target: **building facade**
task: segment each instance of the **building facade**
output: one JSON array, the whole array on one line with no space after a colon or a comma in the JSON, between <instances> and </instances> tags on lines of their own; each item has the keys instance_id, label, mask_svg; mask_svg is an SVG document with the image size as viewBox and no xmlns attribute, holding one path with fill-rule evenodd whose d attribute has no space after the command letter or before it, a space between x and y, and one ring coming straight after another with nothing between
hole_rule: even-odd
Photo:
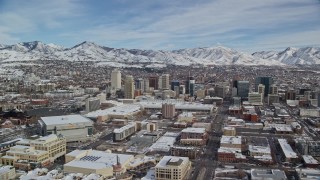
<instances>
[{"instance_id":1,"label":"building facade","mask_svg":"<svg viewBox=\"0 0 320 180\"><path fill-rule=\"evenodd\" d=\"M164 156L155 167L155 179L158 180L181 180L186 179L187 174L191 167L191 163L188 157L168 156Z\"/></svg>"}]
</instances>

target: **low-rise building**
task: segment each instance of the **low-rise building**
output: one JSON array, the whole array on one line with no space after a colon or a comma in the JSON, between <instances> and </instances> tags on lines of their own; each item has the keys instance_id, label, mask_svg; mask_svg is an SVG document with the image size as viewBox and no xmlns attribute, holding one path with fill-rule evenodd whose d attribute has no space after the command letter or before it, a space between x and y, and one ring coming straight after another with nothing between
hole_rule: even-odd
<instances>
[{"instance_id":1,"label":"low-rise building","mask_svg":"<svg viewBox=\"0 0 320 180\"><path fill-rule=\"evenodd\" d=\"M241 150L243 150L244 146L242 141L242 137L240 136L227 136L223 135L220 140L220 147L233 148L237 148Z\"/></svg>"},{"instance_id":2,"label":"low-rise building","mask_svg":"<svg viewBox=\"0 0 320 180\"><path fill-rule=\"evenodd\" d=\"M51 134L60 134L64 136L65 137L67 142L80 141L85 141L89 139L87 138L93 134L93 123L91 120L80 115L66 115L64 116L59 116L41 117L41 120L39 120L39 123L41 127L41 134L44 136Z\"/></svg>"},{"instance_id":3,"label":"low-rise building","mask_svg":"<svg viewBox=\"0 0 320 180\"><path fill-rule=\"evenodd\" d=\"M11 147L6 153L6 155L1 157L2 164L7 165L11 165L19 169L30 169L41 166L45 166L49 164L54 162L57 158L61 157L66 154L66 139L61 135L56 135L52 134L48 136L40 137L33 139L23 139L17 142L15 146Z\"/></svg>"},{"instance_id":4,"label":"low-rise building","mask_svg":"<svg viewBox=\"0 0 320 180\"><path fill-rule=\"evenodd\" d=\"M113 140L116 141L121 141L127 138L132 135L136 132L136 124L135 122L131 122L126 125L120 128L114 129L113 134Z\"/></svg>"},{"instance_id":5,"label":"low-rise building","mask_svg":"<svg viewBox=\"0 0 320 180\"><path fill-rule=\"evenodd\" d=\"M8 166L0 166L0 179L5 180L14 179L16 178L16 174L15 169L13 166L6 165Z\"/></svg>"},{"instance_id":6,"label":"low-rise building","mask_svg":"<svg viewBox=\"0 0 320 180\"><path fill-rule=\"evenodd\" d=\"M297 161L298 158L297 153L294 152L292 148L288 143L286 139L278 139L278 141L282 150L283 155L284 153L285 159L288 162Z\"/></svg>"},{"instance_id":7,"label":"low-rise building","mask_svg":"<svg viewBox=\"0 0 320 180\"><path fill-rule=\"evenodd\" d=\"M168 156L164 156L155 167L155 174L156 180L181 180L186 179L187 174L191 167L191 163L188 157Z\"/></svg>"},{"instance_id":8,"label":"low-rise building","mask_svg":"<svg viewBox=\"0 0 320 180\"><path fill-rule=\"evenodd\" d=\"M181 144L190 145L205 145L207 143L208 139L208 135L204 128L186 128L181 131L181 137L180 142Z\"/></svg>"},{"instance_id":9,"label":"low-rise building","mask_svg":"<svg viewBox=\"0 0 320 180\"><path fill-rule=\"evenodd\" d=\"M319 162L313 157L309 155L304 155L302 156L304 163L304 165L308 168L315 168L319 167Z\"/></svg>"},{"instance_id":10,"label":"low-rise building","mask_svg":"<svg viewBox=\"0 0 320 180\"><path fill-rule=\"evenodd\" d=\"M76 150L69 153L65 156L66 160L66 164L64 164L64 173L81 173L87 175L93 173L101 175L105 178L110 177L117 176L125 173L130 162L134 159L134 155L118 154L110 153L101 151L93 150Z\"/></svg>"},{"instance_id":11,"label":"low-rise building","mask_svg":"<svg viewBox=\"0 0 320 180\"><path fill-rule=\"evenodd\" d=\"M251 179L254 180L273 179L271 180L286 180L287 178L287 177L284 171L277 169L251 169Z\"/></svg>"}]
</instances>

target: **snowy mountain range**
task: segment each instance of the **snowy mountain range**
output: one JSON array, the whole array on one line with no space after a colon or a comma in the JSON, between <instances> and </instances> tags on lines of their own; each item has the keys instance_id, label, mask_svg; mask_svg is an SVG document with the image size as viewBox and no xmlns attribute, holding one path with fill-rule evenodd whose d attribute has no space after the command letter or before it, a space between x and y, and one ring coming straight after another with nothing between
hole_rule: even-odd
<instances>
[{"instance_id":1,"label":"snowy mountain range","mask_svg":"<svg viewBox=\"0 0 320 180\"><path fill-rule=\"evenodd\" d=\"M159 66L168 64L181 65L201 64L204 65L265 65L269 66L276 65L316 64L320 64L320 48L311 47L301 48L288 48L285 50L280 52L272 51L264 51L251 54L237 51L229 48L218 46L219 47L185 49L169 51L157 50L148 50L116 48L112 48L101 46L91 42L83 42L71 48L65 48L61 46L53 44L45 44L38 41L32 42L25 42L12 45L0 45L0 63L7 63L19 61L48 60L86 61L95 61L97 64L113 66L123 66L127 65L139 67L146 66Z\"/></svg>"}]
</instances>

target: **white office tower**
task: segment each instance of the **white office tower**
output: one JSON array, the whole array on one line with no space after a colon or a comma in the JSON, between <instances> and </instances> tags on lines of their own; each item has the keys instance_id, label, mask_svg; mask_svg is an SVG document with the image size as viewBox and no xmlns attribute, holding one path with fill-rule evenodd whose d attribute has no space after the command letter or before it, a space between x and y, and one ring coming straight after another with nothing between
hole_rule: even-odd
<instances>
[{"instance_id":1,"label":"white office tower","mask_svg":"<svg viewBox=\"0 0 320 180\"><path fill-rule=\"evenodd\" d=\"M161 86L159 86L159 88L164 89L170 89L170 85L169 80L170 75L168 74L164 74L160 76L162 77L159 78L159 82Z\"/></svg>"},{"instance_id":2,"label":"white office tower","mask_svg":"<svg viewBox=\"0 0 320 180\"><path fill-rule=\"evenodd\" d=\"M133 76L129 75L127 75L125 81L124 90L125 94L125 98L128 99L133 99L134 97L134 81Z\"/></svg>"},{"instance_id":3,"label":"white office tower","mask_svg":"<svg viewBox=\"0 0 320 180\"><path fill-rule=\"evenodd\" d=\"M150 79L146 78L144 80L144 90L142 91L146 92L149 92L150 91L149 80Z\"/></svg>"},{"instance_id":4,"label":"white office tower","mask_svg":"<svg viewBox=\"0 0 320 180\"><path fill-rule=\"evenodd\" d=\"M121 89L121 72L117 69L116 69L112 71L111 74L111 92L114 93L118 90Z\"/></svg>"}]
</instances>

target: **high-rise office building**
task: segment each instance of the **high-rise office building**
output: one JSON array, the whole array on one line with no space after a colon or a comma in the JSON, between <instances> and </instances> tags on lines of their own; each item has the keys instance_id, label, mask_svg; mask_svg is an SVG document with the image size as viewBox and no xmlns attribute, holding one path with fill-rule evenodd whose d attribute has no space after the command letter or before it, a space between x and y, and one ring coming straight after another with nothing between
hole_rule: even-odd
<instances>
[{"instance_id":1,"label":"high-rise office building","mask_svg":"<svg viewBox=\"0 0 320 180\"><path fill-rule=\"evenodd\" d=\"M166 104L162 104L162 116L165 118L173 118L175 115L175 104L170 104L164 103Z\"/></svg>"},{"instance_id":2,"label":"high-rise office building","mask_svg":"<svg viewBox=\"0 0 320 180\"><path fill-rule=\"evenodd\" d=\"M144 90L142 91L146 92L149 92L150 90L149 83L149 79L145 78L144 81Z\"/></svg>"},{"instance_id":3,"label":"high-rise office building","mask_svg":"<svg viewBox=\"0 0 320 180\"><path fill-rule=\"evenodd\" d=\"M172 89L174 92L174 88L175 86L179 87L180 86L180 82L178 80L174 80L172 81L171 82L171 91Z\"/></svg>"},{"instance_id":4,"label":"high-rise office building","mask_svg":"<svg viewBox=\"0 0 320 180\"><path fill-rule=\"evenodd\" d=\"M264 97L265 89L265 85L261 84L259 84L258 87L258 92L259 94L263 94Z\"/></svg>"},{"instance_id":5,"label":"high-rise office building","mask_svg":"<svg viewBox=\"0 0 320 180\"><path fill-rule=\"evenodd\" d=\"M273 84L273 85L270 86L270 94L278 94L278 86L277 86Z\"/></svg>"},{"instance_id":6,"label":"high-rise office building","mask_svg":"<svg viewBox=\"0 0 320 180\"><path fill-rule=\"evenodd\" d=\"M159 78L156 76L152 76L150 77L149 78L149 87L155 89L153 90L158 90L158 87L159 83L158 85Z\"/></svg>"},{"instance_id":7,"label":"high-rise office building","mask_svg":"<svg viewBox=\"0 0 320 180\"><path fill-rule=\"evenodd\" d=\"M215 96L223 98L225 98L225 87L221 85L217 86L215 88L215 94L214 92Z\"/></svg>"},{"instance_id":8,"label":"high-rise office building","mask_svg":"<svg viewBox=\"0 0 320 180\"><path fill-rule=\"evenodd\" d=\"M140 78L138 79L136 79L135 82L135 89L141 90L143 93L144 89L144 79Z\"/></svg>"},{"instance_id":9,"label":"high-rise office building","mask_svg":"<svg viewBox=\"0 0 320 180\"><path fill-rule=\"evenodd\" d=\"M161 74L161 79L162 89L170 89L170 84L169 80L170 76L169 74L163 74L162 76Z\"/></svg>"},{"instance_id":10,"label":"high-rise office building","mask_svg":"<svg viewBox=\"0 0 320 180\"><path fill-rule=\"evenodd\" d=\"M114 92L120 89L121 89L121 72L117 69L116 69L112 71L111 74L111 92Z\"/></svg>"},{"instance_id":11,"label":"high-rise office building","mask_svg":"<svg viewBox=\"0 0 320 180\"><path fill-rule=\"evenodd\" d=\"M255 80L255 90L257 93L259 84L261 84L265 85L265 90L264 97L266 97L269 93L270 87L273 83L273 79L270 77L257 77Z\"/></svg>"},{"instance_id":12,"label":"high-rise office building","mask_svg":"<svg viewBox=\"0 0 320 180\"><path fill-rule=\"evenodd\" d=\"M134 97L134 80L132 76L131 75L127 75L125 81L125 88L124 86L125 98L128 99L133 99Z\"/></svg>"},{"instance_id":13,"label":"high-rise office building","mask_svg":"<svg viewBox=\"0 0 320 180\"><path fill-rule=\"evenodd\" d=\"M289 89L286 94L286 99L289 100L296 100L296 91L293 89Z\"/></svg>"},{"instance_id":14,"label":"high-rise office building","mask_svg":"<svg viewBox=\"0 0 320 180\"><path fill-rule=\"evenodd\" d=\"M238 96L242 98L246 98L248 97L249 89L249 81L238 81L237 86L238 93L237 91Z\"/></svg>"},{"instance_id":15,"label":"high-rise office building","mask_svg":"<svg viewBox=\"0 0 320 180\"><path fill-rule=\"evenodd\" d=\"M189 76L186 82L185 89L186 87L186 94L189 94L190 96L194 96L195 90L195 81L194 77L190 76Z\"/></svg>"}]
</instances>

